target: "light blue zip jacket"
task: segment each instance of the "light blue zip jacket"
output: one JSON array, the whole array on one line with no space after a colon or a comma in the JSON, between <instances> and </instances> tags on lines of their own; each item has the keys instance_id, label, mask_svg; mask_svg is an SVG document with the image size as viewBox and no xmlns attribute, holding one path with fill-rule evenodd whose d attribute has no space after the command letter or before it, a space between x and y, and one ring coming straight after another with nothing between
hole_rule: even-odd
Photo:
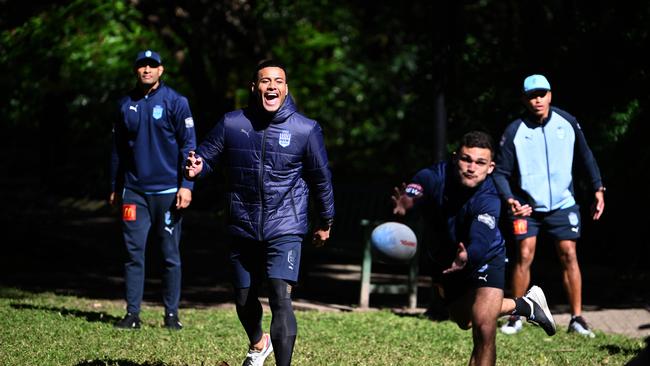
<instances>
[{"instance_id":1,"label":"light blue zip jacket","mask_svg":"<svg viewBox=\"0 0 650 366\"><path fill-rule=\"evenodd\" d=\"M541 124L528 117L517 119L507 127L501 139L496 161L497 165L493 176L499 191L503 199L514 198L525 204L529 204L536 212L547 212L570 207L576 204L573 185L573 171L576 162L585 169L595 191L603 186L600 171L579 124L574 116L556 107L551 107L549 115Z\"/></svg>"}]
</instances>

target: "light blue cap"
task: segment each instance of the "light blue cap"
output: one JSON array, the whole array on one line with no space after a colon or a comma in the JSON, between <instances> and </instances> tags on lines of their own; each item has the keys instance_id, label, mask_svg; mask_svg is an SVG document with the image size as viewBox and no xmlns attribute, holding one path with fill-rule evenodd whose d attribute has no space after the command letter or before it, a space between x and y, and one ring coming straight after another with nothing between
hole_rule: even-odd
<instances>
[{"instance_id":1,"label":"light blue cap","mask_svg":"<svg viewBox=\"0 0 650 366\"><path fill-rule=\"evenodd\" d=\"M529 93L533 91L540 90L551 90L550 84L544 75L534 74L525 78L523 85L523 93Z\"/></svg>"}]
</instances>

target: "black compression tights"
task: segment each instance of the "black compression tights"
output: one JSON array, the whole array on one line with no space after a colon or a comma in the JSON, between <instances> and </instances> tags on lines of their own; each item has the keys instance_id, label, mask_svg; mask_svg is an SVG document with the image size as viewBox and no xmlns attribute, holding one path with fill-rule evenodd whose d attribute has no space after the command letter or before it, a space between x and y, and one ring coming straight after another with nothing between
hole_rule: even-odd
<instances>
[{"instance_id":1,"label":"black compression tights","mask_svg":"<svg viewBox=\"0 0 650 366\"><path fill-rule=\"evenodd\" d=\"M290 365L297 332L297 324L291 302L291 287L286 281L279 279L270 279L269 300L272 313L271 328L271 337L274 349L276 365L281 366L286 366ZM261 339L263 333L261 325L262 315L262 308L257 296L257 290L255 286L250 288L236 289L236 303L237 313L252 345Z\"/></svg>"}]
</instances>

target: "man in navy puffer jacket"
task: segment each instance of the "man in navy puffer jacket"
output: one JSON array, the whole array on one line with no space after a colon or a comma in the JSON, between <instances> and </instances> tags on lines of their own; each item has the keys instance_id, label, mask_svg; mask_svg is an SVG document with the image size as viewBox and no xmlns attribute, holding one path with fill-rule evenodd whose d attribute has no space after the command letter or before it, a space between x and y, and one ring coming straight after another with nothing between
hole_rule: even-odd
<instances>
[{"instance_id":1,"label":"man in navy puffer jacket","mask_svg":"<svg viewBox=\"0 0 650 366\"><path fill-rule=\"evenodd\" d=\"M302 240L309 230L308 206L311 191L319 219L313 234L313 242L321 246L328 238L334 215L334 203L330 172L321 128L318 123L299 113L289 93L284 67L276 62L268 60L260 63L256 69L251 87L250 107L225 114L196 150L190 153L187 160L186 176L191 179L221 168L226 170L229 211L228 229L233 238L229 256L233 269L237 313L250 341L250 347L243 365L263 365L264 359L274 350L276 365L290 365L297 331L297 326L291 303L291 291L298 278ZM270 337L261 330L262 307L258 299L258 291L261 280L266 276L270 282L269 298L272 314Z\"/></svg>"}]
</instances>

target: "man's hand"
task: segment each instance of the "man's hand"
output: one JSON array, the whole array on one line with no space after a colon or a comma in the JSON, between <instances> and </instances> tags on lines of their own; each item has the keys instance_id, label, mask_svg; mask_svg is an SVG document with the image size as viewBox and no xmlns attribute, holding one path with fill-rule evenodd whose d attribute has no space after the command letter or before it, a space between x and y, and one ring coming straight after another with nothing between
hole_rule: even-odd
<instances>
[{"instance_id":1,"label":"man's hand","mask_svg":"<svg viewBox=\"0 0 650 366\"><path fill-rule=\"evenodd\" d=\"M604 197L604 191L602 190L598 190L600 191L595 192L595 200L591 207L591 211L593 220L599 220L599 219L604 211L605 206Z\"/></svg>"},{"instance_id":2,"label":"man's hand","mask_svg":"<svg viewBox=\"0 0 650 366\"><path fill-rule=\"evenodd\" d=\"M529 206L531 205L525 204L526 205L521 205L519 201L513 198L508 198L507 202L510 206L512 212L514 216L529 216L533 213L532 207Z\"/></svg>"},{"instance_id":3,"label":"man's hand","mask_svg":"<svg viewBox=\"0 0 650 366\"><path fill-rule=\"evenodd\" d=\"M184 174L187 179L193 179L198 176L201 171L203 166L201 157L197 156L194 151L190 151L186 161Z\"/></svg>"},{"instance_id":4,"label":"man's hand","mask_svg":"<svg viewBox=\"0 0 650 366\"><path fill-rule=\"evenodd\" d=\"M118 196L117 197L115 192L111 192L109 196L108 201L109 205L114 206L119 206L119 202L120 200Z\"/></svg>"},{"instance_id":5,"label":"man's hand","mask_svg":"<svg viewBox=\"0 0 650 366\"><path fill-rule=\"evenodd\" d=\"M406 185L405 183L402 183L401 187L394 187L393 193L391 199L394 207L393 214L401 216L405 216L406 212L414 206L414 198L410 197L405 193Z\"/></svg>"},{"instance_id":6,"label":"man's hand","mask_svg":"<svg viewBox=\"0 0 650 366\"><path fill-rule=\"evenodd\" d=\"M312 242L315 247L320 247L324 246L326 241L329 239L331 227L330 229L329 226L326 230L321 228L317 229L314 233Z\"/></svg>"},{"instance_id":7,"label":"man's hand","mask_svg":"<svg viewBox=\"0 0 650 366\"><path fill-rule=\"evenodd\" d=\"M177 193L176 196L176 208L179 209L183 209L188 207L192 199L192 191L186 188L180 188Z\"/></svg>"},{"instance_id":8,"label":"man's hand","mask_svg":"<svg viewBox=\"0 0 650 366\"><path fill-rule=\"evenodd\" d=\"M467 251L462 241L458 246L456 257L453 262L450 268L446 269L441 273L446 274L462 270L466 266L468 259L468 255Z\"/></svg>"}]
</instances>

